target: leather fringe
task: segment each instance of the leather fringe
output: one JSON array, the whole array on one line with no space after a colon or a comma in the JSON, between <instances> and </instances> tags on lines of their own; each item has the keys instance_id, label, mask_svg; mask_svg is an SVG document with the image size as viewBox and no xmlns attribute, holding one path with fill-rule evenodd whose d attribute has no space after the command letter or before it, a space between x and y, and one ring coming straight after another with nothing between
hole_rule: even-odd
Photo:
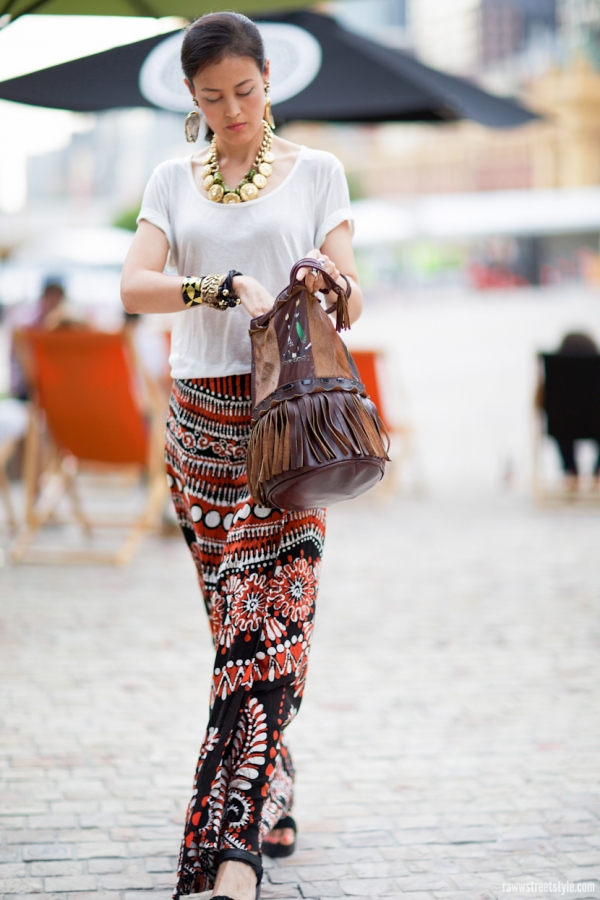
<instances>
[{"instance_id":1,"label":"leather fringe","mask_svg":"<svg viewBox=\"0 0 600 900\"><path fill-rule=\"evenodd\" d=\"M349 330L351 326L349 315L348 299L345 293L340 293L337 298L336 321L336 330L339 334L343 330Z\"/></svg>"},{"instance_id":2,"label":"leather fringe","mask_svg":"<svg viewBox=\"0 0 600 900\"><path fill-rule=\"evenodd\" d=\"M255 501L268 506L263 487L271 478L287 471L321 464L342 456L368 456L388 460L389 436L371 401L357 394L344 391L332 391L300 396L282 402L268 410L253 426L248 448L248 482L251 495ZM337 448L332 446L331 441L335 442Z\"/></svg>"}]
</instances>

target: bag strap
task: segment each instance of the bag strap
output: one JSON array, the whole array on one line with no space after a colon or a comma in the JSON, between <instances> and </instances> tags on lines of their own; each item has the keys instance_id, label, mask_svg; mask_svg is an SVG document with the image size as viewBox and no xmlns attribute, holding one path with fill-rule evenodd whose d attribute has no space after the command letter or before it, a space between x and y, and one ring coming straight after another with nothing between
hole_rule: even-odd
<instances>
[{"instance_id":1,"label":"bag strap","mask_svg":"<svg viewBox=\"0 0 600 900\"><path fill-rule=\"evenodd\" d=\"M295 263L290 272L290 288L302 283L297 281L297 273L301 268L316 269L320 271L327 286L327 292L332 291L337 295L337 299L330 307L325 309L326 314L330 314L336 311L336 330L338 333L342 330L350 330L350 325L348 303L348 298L350 294L350 286L348 280L345 278L348 288L347 292L343 290L327 272L321 262L312 258L303 258Z\"/></svg>"}]
</instances>

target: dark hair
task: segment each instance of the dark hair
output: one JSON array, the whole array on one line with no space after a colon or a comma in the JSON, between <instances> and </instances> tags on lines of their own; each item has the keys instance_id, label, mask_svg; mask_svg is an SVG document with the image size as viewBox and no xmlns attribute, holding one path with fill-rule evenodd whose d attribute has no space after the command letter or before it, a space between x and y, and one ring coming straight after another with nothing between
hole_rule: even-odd
<instances>
[{"instance_id":1,"label":"dark hair","mask_svg":"<svg viewBox=\"0 0 600 900\"><path fill-rule=\"evenodd\" d=\"M196 75L207 66L220 62L228 56L249 57L255 61L261 73L265 70L265 49L259 29L250 19L240 13L230 12L210 13L199 18L186 29L181 50L181 65L186 78L191 83ZM207 129L206 139L212 138L212 131Z\"/></svg>"},{"instance_id":2,"label":"dark hair","mask_svg":"<svg viewBox=\"0 0 600 900\"><path fill-rule=\"evenodd\" d=\"M598 355L598 349L592 337L582 332L572 332L565 335L558 350L558 354L569 356L593 356Z\"/></svg>"},{"instance_id":3,"label":"dark hair","mask_svg":"<svg viewBox=\"0 0 600 900\"><path fill-rule=\"evenodd\" d=\"M64 295L64 287L62 281L55 277L51 277L46 279L43 283L42 288L42 294L54 292L54 293L59 292Z\"/></svg>"}]
</instances>

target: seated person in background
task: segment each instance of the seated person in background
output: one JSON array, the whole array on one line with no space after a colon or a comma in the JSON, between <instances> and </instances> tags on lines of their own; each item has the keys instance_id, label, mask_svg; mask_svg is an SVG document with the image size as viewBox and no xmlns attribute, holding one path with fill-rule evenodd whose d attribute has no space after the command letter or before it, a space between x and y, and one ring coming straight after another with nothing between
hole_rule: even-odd
<instances>
[{"instance_id":1,"label":"seated person in background","mask_svg":"<svg viewBox=\"0 0 600 900\"><path fill-rule=\"evenodd\" d=\"M8 324L12 335L15 331L32 328L46 327L53 328L60 318L65 302L65 293L62 283L57 279L47 279L43 286L42 294L35 304L20 304L9 317ZM29 390L25 373L14 340L11 335L10 364L10 392L13 397L20 400L29 400Z\"/></svg>"},{"instance_id":2,"label":"seated person in background","mask_svg":"<svg viewBox=\"0 0 600 900\"><path fill-rule=\"evenodd\" d=\"M599 351L594 339L585 333L573 332L565 335L556 353L561 356L584 357L597 356ZM566 436L555 438L560 454L567 487L574 489L577 485L579 472L575 455L575 444L576 436L570 437ZM600 486L600 450L594 466L594 474L596 486Z\"/></svg>"}]
</instances>

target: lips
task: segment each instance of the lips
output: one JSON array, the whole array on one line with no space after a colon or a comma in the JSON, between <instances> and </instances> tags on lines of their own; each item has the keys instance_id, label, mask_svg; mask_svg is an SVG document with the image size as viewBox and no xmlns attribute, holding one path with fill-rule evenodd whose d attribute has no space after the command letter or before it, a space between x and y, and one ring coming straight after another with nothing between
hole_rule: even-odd
<instances>
[{"instance_id":1,"label":"lips","mask_svg":"<svg viewBox=\"0 0 600 900\"><path fill-rule=\"evenodd\" d=\"M235 131L235 132L239 131L244 127L246 123L236 123L226 127L228 130Z\"/></svg>"}]
</instances>

